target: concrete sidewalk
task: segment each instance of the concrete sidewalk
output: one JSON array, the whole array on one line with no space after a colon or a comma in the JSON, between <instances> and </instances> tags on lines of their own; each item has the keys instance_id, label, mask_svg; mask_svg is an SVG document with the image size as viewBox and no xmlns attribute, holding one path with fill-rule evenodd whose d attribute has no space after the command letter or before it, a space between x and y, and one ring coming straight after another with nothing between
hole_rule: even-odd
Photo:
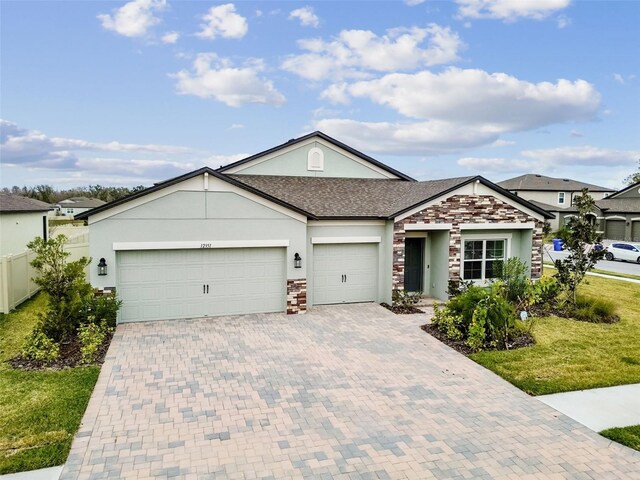
<instances>
[{"instance_id":1,"label":"concrete sidewalk","mask_svg":"<svg viewBox=\"0 0 640 480\"><path fill-rule=\"evenodd\" d=\"M614 427L622 427L634 425L640 425L640 383L620 386L603 388L539 396L536 398L560 412L597 432Z\"/></svg>"},{"instance_id":2,"label":"concrete sidewalk","mask_svg":"<svg viewBox=\"0 0 640 480\"><path fill-rule=\"evenodd\" d=\"M17 473L14 474L0 475L0 480L58 480L62 471L63 466L57 466L55 467L47 468Z\"/></svg>"}]
</instances>

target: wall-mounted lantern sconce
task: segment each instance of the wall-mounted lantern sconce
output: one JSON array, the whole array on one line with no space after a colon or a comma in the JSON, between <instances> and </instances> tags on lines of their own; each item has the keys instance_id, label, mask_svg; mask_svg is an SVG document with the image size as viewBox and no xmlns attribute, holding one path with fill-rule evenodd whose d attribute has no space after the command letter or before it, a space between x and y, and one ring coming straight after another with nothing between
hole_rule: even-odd
<instances>
[{"instance_id":1,"label":"wall-mounted lantern sconce","mask_svg":"<svg viewBox=\"0 0 640 480\"><path fill-rule=\"evenodd\" d=\"M302 265L301 264L302 260L299 254L297 253L295 253L294 258L294 267L297 268L301 268Z\"/></svg>"},{"instance_id":2,"label":"wall-mounted lantern sconce","mask_svg":"<svg viewBox=\"0 0 640 480\"><path fill-rule=\"evenodd\" d=\"M103 276L107 275L107 265L105 259L106 258L101 258L98 264L98 274L99 276Z\"/></svg>"}]
</instances>

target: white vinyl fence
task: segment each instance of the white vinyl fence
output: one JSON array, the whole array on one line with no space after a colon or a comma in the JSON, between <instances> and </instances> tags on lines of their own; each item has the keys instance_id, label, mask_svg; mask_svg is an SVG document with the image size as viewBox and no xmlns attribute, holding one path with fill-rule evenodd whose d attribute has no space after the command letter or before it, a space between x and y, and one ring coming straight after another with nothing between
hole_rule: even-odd
<instances>
[{"instance_id":1,"label":"white vinyl fence","mask_svg":"<svg viewBox=\"0 0 640 480\"><path fill-rule=\"evenodd\" d=\"M40 288L33 282L32 278L36 276L37 272L29 263L37 256L30 249L19 254L0 257L0 313L8 313L14 308L35 294ZM74 261L84 256L89 257L89 244L85 242L83 243L71 243L64 246L65 250L71 254L68 258L68 261Z\"/></svg>"}]
</instances>

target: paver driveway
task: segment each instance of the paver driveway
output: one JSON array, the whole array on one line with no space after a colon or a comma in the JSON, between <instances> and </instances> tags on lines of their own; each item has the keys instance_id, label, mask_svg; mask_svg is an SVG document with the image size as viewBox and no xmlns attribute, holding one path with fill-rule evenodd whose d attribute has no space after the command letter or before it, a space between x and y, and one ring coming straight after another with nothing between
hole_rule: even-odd
<instances>
[{"instance_id":1,"label":"paver driveway","mask_svg":"<svg viewBox=\"0 0 640 480\"><path fill-rule=\"evenodd\" d=\"M301 316L257 315L123 325L119 326L62 478L126 478L149 477L218 478L416 478L573 478L577 479L640 478L640 454L612 443L515 388L421 331L415 316L396 316L375 304L317 308Z\"/></svg>"}]
</instances>

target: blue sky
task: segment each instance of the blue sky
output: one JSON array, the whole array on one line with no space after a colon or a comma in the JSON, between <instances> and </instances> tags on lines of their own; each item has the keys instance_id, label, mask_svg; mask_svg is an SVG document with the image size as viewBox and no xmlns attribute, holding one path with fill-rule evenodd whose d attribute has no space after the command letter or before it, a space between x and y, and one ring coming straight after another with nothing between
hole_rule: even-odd
<instances>
[{"instance_id":1,"label":"blue sky","mask_svg":"<svg viewBox=\"0 0 640 480\"><path fill-rule=\"evenodd\" d=\"M619 187L624 177L635 170L640 156L640 1L512 0L297 2L233 2L138 0L129 2L1 1L1 186L47 183L62 187L86 185L146 185L207 165L216 167L318 129L420 180L480 173L494 182L523 173L539 173Z\"/></svg>"}]
</instances>

